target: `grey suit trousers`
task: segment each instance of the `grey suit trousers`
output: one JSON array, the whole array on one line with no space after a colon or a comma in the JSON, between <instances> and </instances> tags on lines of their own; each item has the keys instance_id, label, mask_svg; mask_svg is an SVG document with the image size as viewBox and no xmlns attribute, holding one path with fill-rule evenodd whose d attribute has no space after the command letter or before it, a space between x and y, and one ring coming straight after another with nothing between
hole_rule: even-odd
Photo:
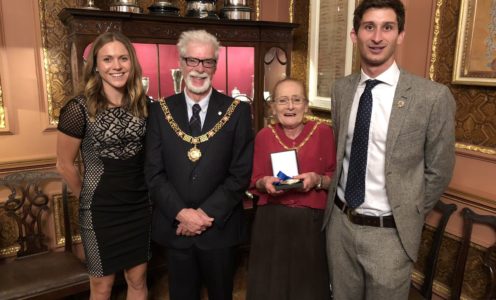
<instances>
[{"instance_id":1,"label":"grey suit trousers","mask_svg":"<svg viewBox=\"0 0 496 300\"><path fill-rule=\"evenodd\" d=\"M350 222L345 214L334 206L327 229L327 249L329 264L329 270L334 300L346 300L375 299L380 300L389 299L400 300L408 298L411 271L413 263L405 251L400 241L397 230L393 228L383 228L357 225Z\"/></svg>"}]
</instances>

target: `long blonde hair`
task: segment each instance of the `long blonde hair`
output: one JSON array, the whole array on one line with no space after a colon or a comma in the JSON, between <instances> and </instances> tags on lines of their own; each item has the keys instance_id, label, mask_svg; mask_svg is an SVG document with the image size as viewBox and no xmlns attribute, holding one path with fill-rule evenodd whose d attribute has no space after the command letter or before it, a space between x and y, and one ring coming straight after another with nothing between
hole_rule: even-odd
<instances>
[{"instance_id":1,"label":"long blonde hair","mask_svg":"<svg viewBox=\"0 0 496 300\"><path fill-rule=\"evenodd\" d=\"M81 88L82 92L86 98L89 116L93 119L99 113L108 107L108 102L105 94L103 90L103 86L102 79L96 70L97 60L97 54L103 46L111 42L116 41L121 42L128 51L131 63L131 66L121 107L127 110L136 117L147 117L147 112L146 95L141 81L142 71L136 55L135 50L128 38L119 32L106 32L97 37L93 44L88 56L86 64L83 71L83 84Z\"/></svg>"}]
</instances>

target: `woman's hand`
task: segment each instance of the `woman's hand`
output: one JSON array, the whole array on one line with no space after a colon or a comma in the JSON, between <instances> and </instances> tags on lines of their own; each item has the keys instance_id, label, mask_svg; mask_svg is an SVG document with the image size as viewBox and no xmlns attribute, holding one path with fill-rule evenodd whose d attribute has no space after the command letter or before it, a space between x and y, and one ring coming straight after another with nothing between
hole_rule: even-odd
<instances>
[{"instance_id":1,"label":"woman's hand","mask_svg":"<svg viewBox=\"0 0 496 300\"><path fill-rule=\"evenodd\" d=\"M274 183L282 181L279 178L271 176L265 176L256 181L256 186L257 190L264 192L268 193L267 194L275 196L283 193L285 192L281 190L279 191L276 190L274 185L272 184Z\"/></svg>"},{"instance_id":2,"label":"woman's hand","mask_svg":"<svg viewBox=\"0 0 496 300\"><path fill-rule=\"evenodd\" d=\"M70 136L58 131L57 134L57 159L56 168L59 173L63 178L69 187L69 188L76 197L80 197L81 187L82 189L82 183L78 168L74 163L78 154L81 143L81 139Z\"/></svg>"},{"instance_id":3,"label":"woman's hand","mask_svg":"<svg viewBox=\"0 0 496 300\"><path fill-rule=\"evenodd\" d=\"M321 175L318 174L314 172L310 172L306 173L303 173L293 177L293 178L302 180L303 184L303 186L300 190L300 191L305 192L307 192L316 187L321 181Z\"/></svg>"}]
</instances>

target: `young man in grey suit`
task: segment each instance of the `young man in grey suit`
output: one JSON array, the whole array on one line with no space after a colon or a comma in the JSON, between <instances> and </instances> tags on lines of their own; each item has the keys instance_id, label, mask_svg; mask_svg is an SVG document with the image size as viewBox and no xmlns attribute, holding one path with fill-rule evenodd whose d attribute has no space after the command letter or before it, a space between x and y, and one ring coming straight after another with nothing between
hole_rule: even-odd
<instances>
[{"instance_id":1,"label":"young man in grey suit","mask_svg":"<svg viewBox=\"0 0 496 300\"><path fill-rule=\"evenodd\" d=\"M408 299L412 263L416 260L425 216L434 206L450 181L454 164L454 127L455 101L447 87L407 73L396 65L394 56L396 48L403 41L405 16L404 7L400 0L364 0L355 10L351 38L358 48L361 58L361 73L351 75L336 81L332 91L332 114L337 145L337 169L329 190L329 199L324 222L326 227L328 260L334 299Z\"/></svg>"},{"instance_id":2,"label":"young man in grey suit","mask_svg":"<svg viewBox=\"0 0 496 300\"><path fill-rule=\"evenodd\" d=\"M152 224L152 239L167 248L170 300L199 300L201 286L206 286L210 300L231 300L232 296L235 265L235 246L245 239L245 226L242 201L243 194L248 187L251 174L253 151L253 132L251 122L251 112L249 104L237 101L216 91L212 86L212 79L216 69L219 50L219 43L213 35L203 30L182 32L178 42L179 62L186 86L184 92L150 104L147 133L145 173L151 199L154 205Z\"/></svg>"}]
</instances>

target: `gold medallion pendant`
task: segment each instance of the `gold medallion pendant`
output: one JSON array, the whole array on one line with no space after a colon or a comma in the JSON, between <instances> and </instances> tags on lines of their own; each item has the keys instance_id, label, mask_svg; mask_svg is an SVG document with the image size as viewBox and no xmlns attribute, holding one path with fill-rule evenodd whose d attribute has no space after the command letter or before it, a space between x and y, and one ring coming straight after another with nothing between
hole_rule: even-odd
<instances>
[{"instance_id":1,"label":"gold medallion pendant","mask_svg":"<svg viewBox=\"0 0 496 300\"><path fill-rule=\"evenodd\" d=\"M197 148L195 144L194 147L189 150L187 154L190 161L195 162L201 158L202 154L200 150L200 149Z\"/></svg>"},{"instance_id":2,"label":"gold medallion pendant","mask_svg":"<svg viewBox=\"0 0 496 300\"><path fill-rule=\"evenodd\" d=\"M166 120L179 138L188 143L194 146L188 150L187 155L190 161L195 162L199 160L202 155L201 150L196 145L207 141L215 135L229 120L235 109L240 102L240 100L234 100L229 107L226 112L224 116L214 125L212 129L205 133L199 136L194 137L185 133L185 132L180 129L178 125L175 121L170 112L165 100L161 99L163 100L159 100L160 105L164 113Z\"/></svg>"}]
</instances>

